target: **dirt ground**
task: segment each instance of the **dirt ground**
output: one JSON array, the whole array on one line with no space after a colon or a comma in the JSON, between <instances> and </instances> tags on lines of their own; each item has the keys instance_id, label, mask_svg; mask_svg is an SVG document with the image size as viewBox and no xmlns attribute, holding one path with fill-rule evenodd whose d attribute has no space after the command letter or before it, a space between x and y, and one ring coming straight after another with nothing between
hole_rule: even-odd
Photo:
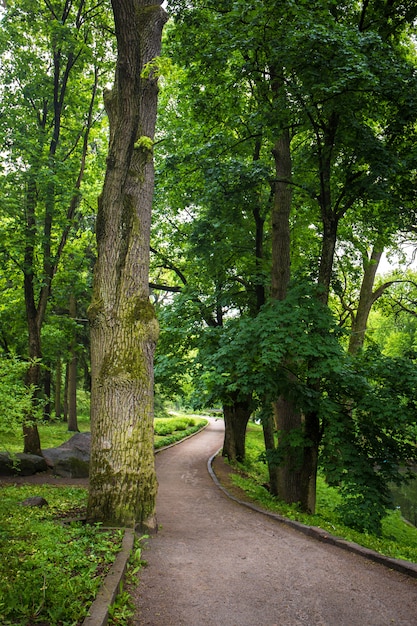
<instances>
[{"instance_id":1,"label":"dirt ground","mask_svg":"<svg viewBox=\"0 0 417 626\"><path fill-rule=\"evenodd\" d=\"M319 542L230 500L215 486L207 470L207 459L220 448L223 438L223 422L213 421L205 431L183 443L160 453L156 458L159 489L157 504L159 532L147 541L142 555L148 564L140 574L139 586L134 590L136 614L133 622L135 626L315 626L375 626L400 625L417 626L417 581L333 546ZM221 472L222 463L215 471Z\"/></svg>"},{"instance_id":2,"label":"dirt ground","mask_svg":"<svg viewBox=\"0 0 417 626\"><path fill-rule=\"evenodd\" d=\"M208 472L207 461L221 446L223 439L223 421L211 420L209 427L190 439L157 454L156 461L159 489L157 504L159 532L144 541L143 557L148 564L140 572L137 586L131 588L136 608L133 626L336 626L417 626L417 580L406 576L331 545L321 543L261 514L246 508L229 499L215 484ZM87 485L87 479L62 479L46 473L24 478L0 478L0 484L14 483ZM227 480L231 469L217 458L214 463L217 478L239 499L244 500L244 494Z\"/></svg>"}]
</instances>

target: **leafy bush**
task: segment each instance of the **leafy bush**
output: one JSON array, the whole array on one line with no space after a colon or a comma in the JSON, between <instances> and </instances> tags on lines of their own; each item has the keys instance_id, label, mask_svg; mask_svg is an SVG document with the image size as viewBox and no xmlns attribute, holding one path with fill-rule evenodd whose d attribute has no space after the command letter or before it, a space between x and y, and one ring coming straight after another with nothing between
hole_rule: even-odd
<instances>
[{"instance_id":1,"label":"leafy bush","mask_svg":"<svg viewBox=\"0 0 417 626\"><path fill-rule=\"evenodd\" d=\"M24 415L31 412L32 408L33 389L24 385L24 376L28 367L28 363L13 357L0 355L0 432L5 433L15 432L20 429L24 418Z\"/></svg>"},{"instance_id":2,"label":"leafy bush","mask_svg":"<svg viewBox=\"0 0 417 626\"><path fill-rule=\"evenodd\" d=\"M196 422L194 418L183 417L181 418L159 418L155 419L154 424L154 430L155 434L162 436L168 435L173 433L177 431L184 431L189 428L195 426Z\"/></svg>"},{"instance_id":3,"label":"leafy bush","mask_svg":"<svg viewBox=\"0 0 417 626\"><path fill-rule=\"evenodd\" d=\"M173 418L166 420L167 424L159 424L163 420L155 419L155 429L156 437L154 443L155 450L177 442L197 432L207 424L207 420L203 418L196 419L192 418ZM161 435L162 431L167 433L165 435ZM186 428L184 430L184 424L186 424Z\"/></svg>"},{"instance_id":4,"label":"leafy bush","mask_svg":"<svg viewBox=\"0 0 417 626\"><path fill-rule=\"evenodd\" d=\"M392 508L391 483L399 485L407 481L410 475L403 468L417 462L417 449L415 445L417 430L416 418L417 412L417 368L411 360L383 356L376 348L371 348L359 355L350 362L346 360L342 371L328 379L328 397L322 408L326 425L322 442L321 462L329 482L339 486L343 501L339 508L344 523L359 531L376 534L382 530L382 521L388 508Z\"/></svg>"}]
</instances>

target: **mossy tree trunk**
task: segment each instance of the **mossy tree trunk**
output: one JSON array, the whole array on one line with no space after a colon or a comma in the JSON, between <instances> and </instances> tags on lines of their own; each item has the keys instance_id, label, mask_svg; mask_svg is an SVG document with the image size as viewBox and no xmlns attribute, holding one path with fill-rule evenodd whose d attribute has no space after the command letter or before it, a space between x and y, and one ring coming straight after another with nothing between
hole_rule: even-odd
<instances>
[{"instance_id":1,"label":"mossy tree trunk","mask_svg":"<svg viewBox=\"0 0 417 626\"><path fill-rule=\"evenodd\" d=\"M93 298L90 306L92 387L91 403L92 441L88 519L121 526L153 526L157 484L154 466L153 443L153 355L158 333L158 326L148 293L150 223L154 181L152 146L157 109L157 79L149 63L159 55L165 13L158 2L142 0L113 0L113 5L118 51L114 87L106 96L105 103L110 125L110 133L106 175L98 209L97 226L98 257L94 275Z\"/></svg>"}]
</instances>

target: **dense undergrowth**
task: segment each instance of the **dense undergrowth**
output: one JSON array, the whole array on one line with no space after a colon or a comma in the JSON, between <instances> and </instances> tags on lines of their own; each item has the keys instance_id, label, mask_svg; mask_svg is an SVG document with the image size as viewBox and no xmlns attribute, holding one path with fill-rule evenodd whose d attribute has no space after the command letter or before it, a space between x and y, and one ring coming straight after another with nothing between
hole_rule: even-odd
<instances>
[{"instance_id":1,"label":"dense undergrowth","mask_svg":"<svg viewBox=\"0 0 417 626\"><path fill-rule=\"evenodd\" d=\"M318 475L317 488L317 511L315 516L304 514L294 506L289 506L273 497L264 486L268 481L267 465L259 460L264 449L262 429L256 425L252 425L248 428L246 448L246 458L245 463L236 465L240 472L232 477L233 482L245 491L247 495L265 509L275 512L287 518L299 521L307 525L319 527L334 535L338 536L388 556L417 562L417 529L403 520L399 510L389 511L382 523L382 532L381 536L358 532L348 527L341 522L337 509L340 502L340 496L336 488L328 486L322 476Z\"/></svg>"},{"instance_id":2,"label":"dense undergrowth","mask_svg":"<svg viewBox=\"0 0 417 626\"><path fill-rule=\"evenodd\" d=\"M0 626L79 626L83 621L93 600L121 545L122 530L104 530L98 525L90 525L80 522L62 523L65 517L86 517L87 489L46 485L3 485L0 490ZM155 447L163 447L190 435L202 428L208 421L197 417L180 416L155 420ZM43 449L58 446L72 436L63 422L40 423L39 428ZM109 623L122 625L131 613L127 592L122 592ZM22 451L21 434L10 432L2 436L1 449L13 452ZM23 506L19 504L30 496L42 496L49 505L41 508ZM135 572L140 565L140 548L136 545L130 570ZM89 431L88 418L80 418L78 423L81 431Z\"/></svg>"},{"instance_id":3,"label":"dense undergrowth","mask_svg":"<svg viewBox=\"0 0 417 626\"><path fill-rule=\"evenodd\" d=\"M67 487L57 487L49 485L9 485L1 487L0 513L0 623L4 626L14 625L25 626L34 624L68 626L74 626L82 623L93 600L120 547L123 533L122 529L104 530L98 525L88 525L79 521L64 523L63 518L85 513L87 491L81 488ZM49 505L42 508L22 506L21 502L31 496L42 496Z\"/></svg>"}]
</instances>

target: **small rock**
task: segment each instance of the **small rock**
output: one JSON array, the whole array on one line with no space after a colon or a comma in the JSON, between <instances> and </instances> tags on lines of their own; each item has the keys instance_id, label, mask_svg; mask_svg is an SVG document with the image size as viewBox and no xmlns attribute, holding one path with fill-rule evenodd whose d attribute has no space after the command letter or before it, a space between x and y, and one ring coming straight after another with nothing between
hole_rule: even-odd
<instances>
[{"instance_id":1,"label":"small rock","mask_svg":"<svg viewBox=\"0 0 417 626\"><path fill-rule=\"evenodd\" d=\"M33 507L39 507L48 506L48 502L42 497L38 496L32 496L34 497L29 497L20 503L20 505L24 506Z\"/></svg>"}]
</instances>

